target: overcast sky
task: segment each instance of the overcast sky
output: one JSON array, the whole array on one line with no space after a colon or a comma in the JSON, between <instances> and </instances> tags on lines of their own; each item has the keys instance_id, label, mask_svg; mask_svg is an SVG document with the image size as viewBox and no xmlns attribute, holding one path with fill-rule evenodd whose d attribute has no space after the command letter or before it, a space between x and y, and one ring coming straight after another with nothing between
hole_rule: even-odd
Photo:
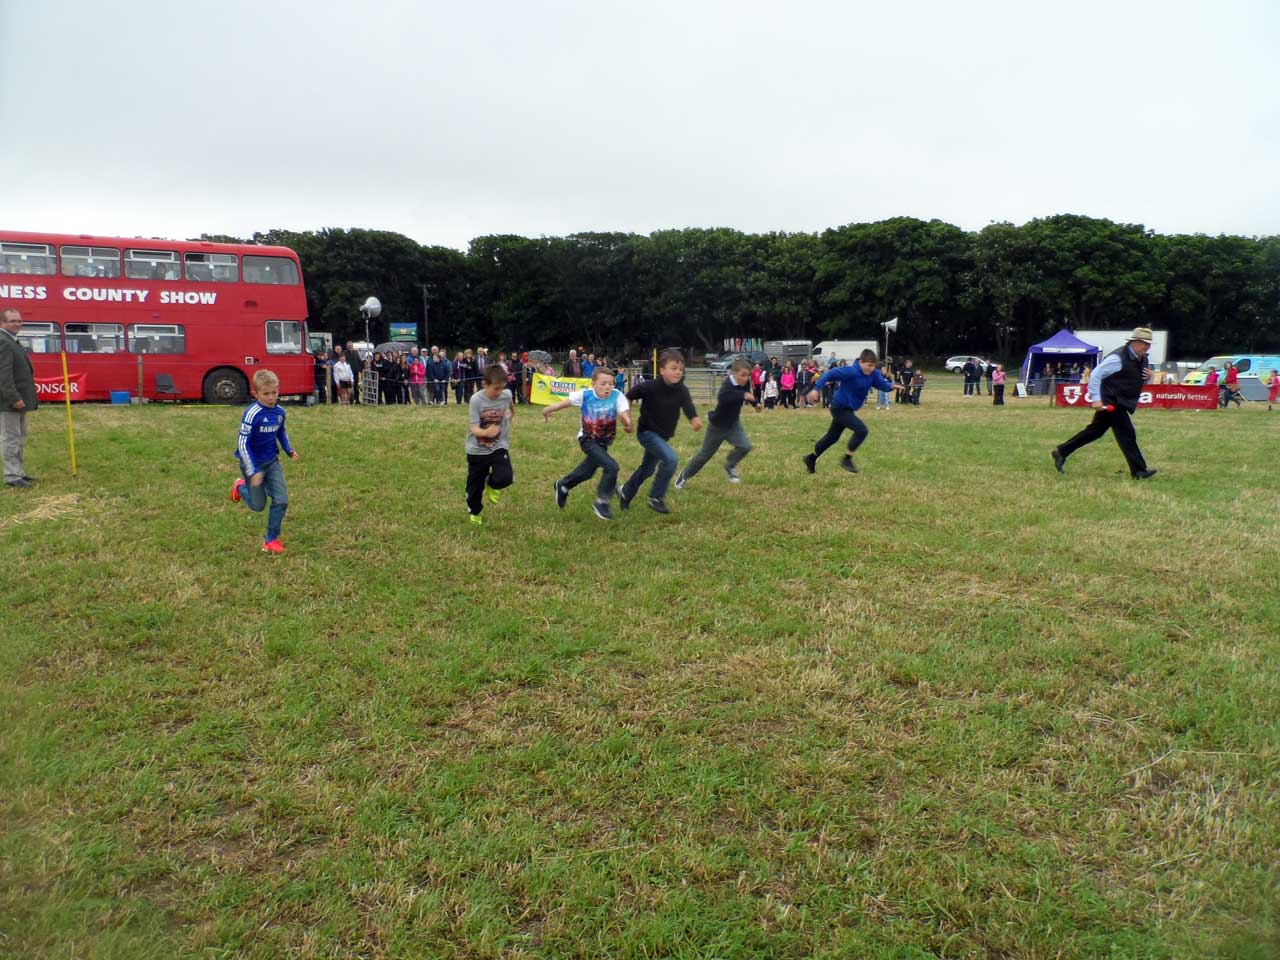
<instances>
[{"instance_id":1,"label":"overcast sky","mask_svg":"<svg viewBox=\"0 0 1280 960\"><path fill-rule=\"evenodd\" d=\"M460 3L222 0L160 4L0 0L0 228L178 237L284 228L367 227L399 231L423 243L458 247L484 234L561 235L578 231L727 226L747 231L805 231L902 215L943 219L967 229L1061 213L1081 213L1173 232L1272 234L1280 232L1280 4L1270 0L1055 0L883 0L669 0Z\"/></svg>"}]
</instances>

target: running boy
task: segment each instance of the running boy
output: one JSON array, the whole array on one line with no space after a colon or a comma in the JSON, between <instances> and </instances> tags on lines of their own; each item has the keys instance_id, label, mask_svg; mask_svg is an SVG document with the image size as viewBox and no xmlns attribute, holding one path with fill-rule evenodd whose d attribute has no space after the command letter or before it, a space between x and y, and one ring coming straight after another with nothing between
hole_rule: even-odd
<instances>
[{"instance_id":1,"label":"running boy","mask_svg":"<svg viewBox=\"0 0 1280 960\"><path fill-rule=\"evenodd\" d=\"M752 451L752 445L741 422L740 415L744 402L751 402L756 413L760 413L760 405L751 390L751 364L744 358L738 358L732 363L730 372L722 385L717 398L717 407L708 415L709 424L701 449L688 463L675 480L675 487L683 490L688 480L700 471L727 439L733 445L725 463L725 470L729 483L740 483L740 476L736 466Z\"/></svg>"},{"instance_id":2,"label":"running boy","mask_svg":"<svg viewBox=\"0 0 1280 960\"><path fill-rule=\"evenodd\" d=\"M627 397L614 387L614 372L603 366L593 369L591 389L573 391L568 398L545 408L543 412L544 421L557 411L570 406L579 406L582 411L581 429L578 434L578 443L586 458L569 474L553 483L557 507L563 509L570 491L576 486L590 479L598 468L601 473L592 510L598 518L608 521L614 518L609 504L616 485L619 466L607 451L616 434L616 421L621 420L626 431L631 433L632 425Z\"/></svg>"},{"instance_id":3,"label":"running boy","mask_svg":"<svg viewBox=\"0 0 1280 960\"><path fill-rule=\"evenodd\" d=\"M851 473L859 472L851 456L866 438L868 429L855 412L862 407L869 392L873 387L878 390L893 390L893 383L876 368L877 356L873 350L867 349L862 351L856 365L829 368L817 381L810 394L810 401L817 402L824 386L831 385L835 388L830 402L831 426L815 445L814 451L803 458L807 470L811 474L816 472L816 461L825 450L836 443L845 429L852 430L847 453L841 461L842 468Z\"/></svg>"},{"instance_id":4,"label":"running boy","mask_svg":"<svg viewBox=\"0 0 1280 960\"><path fill-rule=\"evenodd\" d=\"M233 483L230 493L232 502L244 502L253 512L262 512L268 498L272 501L262 551L277 554L286 550L279 539L288 501L287 490L282 466L279 461L277 445L293 460L299 459L289 441L285 428L285 411L278 406L279 379L272 371L261 369L254 374L252 387L255 400L245 411L240 424L237 451L242 476Z\"/></svg>"},{"instance_id":5,"label":"running boy","mask_svg":"<svg viewBox=\"0 0 1280 960\"><path fill-rule=\"evenodd\" d=\"M512 485L514 478L509 452L509 429L515 413L511 391L507 390L508 374L501 364L486 365L483 376L483 388L472 396L469 402L469 429L466 441L468 472L466 484L466 499L471 523L480 525L486 483L490 502L496 505L499 500L499 491Z\"/></svg>"},{"instance_id":6,"label":"running boy","mask_svg":"<svg viewBox=\"0 0 1280 960\"><path fill-rule=\"evenodd\" d=\"M678 456L669 443L674 434L681 410L687 416L694 431L701 431L702 424L687 387L684 383L684 357L679 349L667 348L658 354L658 378L633 386L626 396L629 401L643 401L636 437L645 451L642 462L619 491L619 505L626 510L642 485L656 471L656 477L650 490L648 506L656 512L666 514L670 512L665 503L667 488L676 470Z\"/></svg>"}]
</instances>

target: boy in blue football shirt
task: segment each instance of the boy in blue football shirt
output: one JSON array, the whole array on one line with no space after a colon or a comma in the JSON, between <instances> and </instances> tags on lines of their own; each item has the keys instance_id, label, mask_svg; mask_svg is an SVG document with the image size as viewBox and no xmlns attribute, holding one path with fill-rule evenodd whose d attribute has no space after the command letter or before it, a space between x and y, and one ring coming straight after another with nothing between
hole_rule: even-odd
<instances>
[{"instance_id":1,"label":"boy in blue football shirt","mask_svg":"<svg viewBox=\"0 0 1280 960\"><path fill-rule=\"evenodd\" d=\"M293 461L299 458L290 443L285 430L285 411L278 406L279 392L279 378L270 370L258 370L253 377L254 403L250 404L242 416L236 453L243 476L235 481L230 492L232 502L244 502L253 512L261 512L266 506L267 497L271 500L266 533L262 548L264 552L279 554L286 551L279 538L288 500L283 469L278 457L277 444Z\"/></svg>"},{"instance_id":2,"label":"boy in blue football shirt","mask_svg":"<svg viewBox=\"0 0 1280 960\"><path fill-rule=\"evenodd\" d=\"M845 429L852 430L846 453L841 462L842 468L851 473L859 472L851 457L866 438L868 429L855 412L862 407L870 390L893 390L893 383L876 368L877 358L875 351L867 349L861 353L857 364L841 367L831 367L816 381L809 395L810 401L815 403L819 400L823 387L831 384L835 388L830 401L831 425L826 434L815 443L814 451L803 458L807 470L811 474L816 472L816 461L823 452L837 442Z\"/></svg>"},{"instance_id":3,"label":"boy in blue football shirt","mask_svg":"<svg viewBox=\"0 0 1280 960\"><path fill-rule=\"evenodd\" d=\"M577 439L585 458L571 473L553 483L557 507L563 509L572 488L590 479L598 469L602 472L592 510L598 518L608 521L614 519L609 502L615 490L619 466L607 451L616 434L616 421L621 420L626 431L631 433L632 425L627 397L615 387L614 372L600 365L593 370L591 389L573 391L568 398L545 408L542 415L548 420L558 410L577 405L582 409L581 427Z\"/></svg>"}]
</instances>

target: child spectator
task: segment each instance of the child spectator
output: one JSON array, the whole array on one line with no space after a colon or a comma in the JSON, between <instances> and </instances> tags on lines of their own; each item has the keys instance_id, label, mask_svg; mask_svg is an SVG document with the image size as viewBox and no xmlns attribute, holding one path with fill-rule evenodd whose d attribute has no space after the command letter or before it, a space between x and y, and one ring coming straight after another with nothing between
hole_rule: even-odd
<instances>
[{"instance_id":1,"label":"child spectator","mask_svg":"<svg viewBox=\"0 0 1280 960\"><path fill-rule=\"evenodd\" d=\"M278 406L279 392L279 378L270 370L260 369L254 374L252 387L255 401L249 405L242 416L236 453L242 475L231 486L230 499L234 502L244 502L253 512L261 512L270 498L266 536L261 547L264 552L279 554L286 551L279 539L288 501L283 469L278 457L277 444L293 461L299 458L290 443L285 430L285 411Z\"/></svg>"},{"instance_id":2,"label":"child spectator","mask_svg":"<svg viewBox=\"0 0 1280 960\"><path fill-rule=\"evenodd\" d=\"M1271 412L1273 407L1280 399L1280 368L1273 370L1268 393L1268 412Z\"/></svg>"},{"instance_id":3,"label":"child spectator","mask_svg":"<svg viewBox=\"0 0 1280 960\"><path fill-rule=\"evenodd\" d=\"M509 451L509 428L515 414L511 393L507 388L507 372L499 362L486 366L483 376L483 388L474 394L469 402L469 429L466 441L468 471L466 485L466 496L470 523L481 525L485 489L487 484L489 500L496 505L499 501L499 491L512 485L514 477Z\"/></svg>"},{"instance_id":4,"label":"child spectator","mask_svg":"<svg viewBox=\"0 0 1280 960\"><path fill-rule=\"evenodd\" d=\"M346 354L338 353L333 364L333 378L337 386L339 402L343 405L350 405L352 401L352 396L354 385L354 378L352 369L346 358Z\"/></svg>"},{"instance_id":5,"label":"child spectator","mask_svg":"<svg viewBox=\"0 0 1280 960\"><path fill-rule=\"evenodd\" d=\"M795 372L790 361L786 361L779 378L780 394L780 402L782 407L789 407L794 409L796 405L795 393L796 383L796 377Z\"/></svg>"},{"instance_id":6,"label":"child spectator","mask_svg":"<svg viewBox=\"0 0 1280 960\"><path fill-rule=\"evenodd\" d=\"M763 392L765 408L768 410L773 410L777 403L779 392L779 384L777 378L771 377L765 383Z\"/></svg>"},{"instance_id":7,"label":"child spectator","mask_svg":"<svg viewBox=\"0 0 1280 960\"><path fill-rule=\"evenodd\" d=\"M684 357L678 349L668 347L658 354L658 378L633 386L626 396L630 402L643 401L636 437L645 451L642 462L619 491L619 505L626 510L645 481L657 471L647 502L651 509L663 515L670 512L665 503L665 495L678 463L678 456L669 443L674 435L681 410L688 416L693 431L700 431L702 424L684 380Z\"/></svg>"},{"instance_id":8,"label":"child spectator","mask_svg":"<svg viewBox=\"0 0 1280 960\"><path fill-rule=\"evenodd\" d=\"M619 466L607 451L616 435L616 421L621 420L628 434L632 429L628 398L614 386L614 373L603 365L593 369L591 389L572 391L567 399L546 407L543 412L545 422L557 411L572 405L582 408L582 416L578 442L585 458L571 473L553 483L557 508L563 509L573 488L591 478L598 469L601 473L592 510L598 518L609 521L614 518L609 504L615 489Z\"/></svg>"},{"instance_id":9,"label":"child spectator","mask_svg":"<svg viewBox=\"0 0 1280 960\"><path fill-rule=\"evenodd\" d=\"M884 409L887 413L891 408L891 390L885 389L879 389L877 392L877 399L876 410ZM878 368L881 374L892 384L892 379L889 372L888 364L881 362Z\"/></svg>"}]
</instances>

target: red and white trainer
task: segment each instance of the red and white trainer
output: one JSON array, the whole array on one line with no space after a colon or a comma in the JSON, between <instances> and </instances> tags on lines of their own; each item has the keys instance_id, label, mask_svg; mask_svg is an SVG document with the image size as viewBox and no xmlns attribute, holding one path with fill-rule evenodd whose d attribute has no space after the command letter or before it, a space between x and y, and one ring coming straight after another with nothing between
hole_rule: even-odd
<instances>
[{"instance_id":1,"label":"red and white trainer","mask_svg":"<svg viewBox=\"0 0 1280 960\"><path fill-rule=\"evenodd\" d=\"M241 502L242 496L240 491L245 483L244 478L237 478L233 484L230 491L230 498L232 502Z\"/></svg>"},{"instance_id":2,"label":"red and white trainer","mask_svg":"<svg viewBox=\"0 0 1280 960\"><path fill-rule=\"evenodd\" d=\"M275 554L281 554L285 552L285 546L278 540L272 540L263 542L262 551Z\"/></svg>"}]
</instances>

